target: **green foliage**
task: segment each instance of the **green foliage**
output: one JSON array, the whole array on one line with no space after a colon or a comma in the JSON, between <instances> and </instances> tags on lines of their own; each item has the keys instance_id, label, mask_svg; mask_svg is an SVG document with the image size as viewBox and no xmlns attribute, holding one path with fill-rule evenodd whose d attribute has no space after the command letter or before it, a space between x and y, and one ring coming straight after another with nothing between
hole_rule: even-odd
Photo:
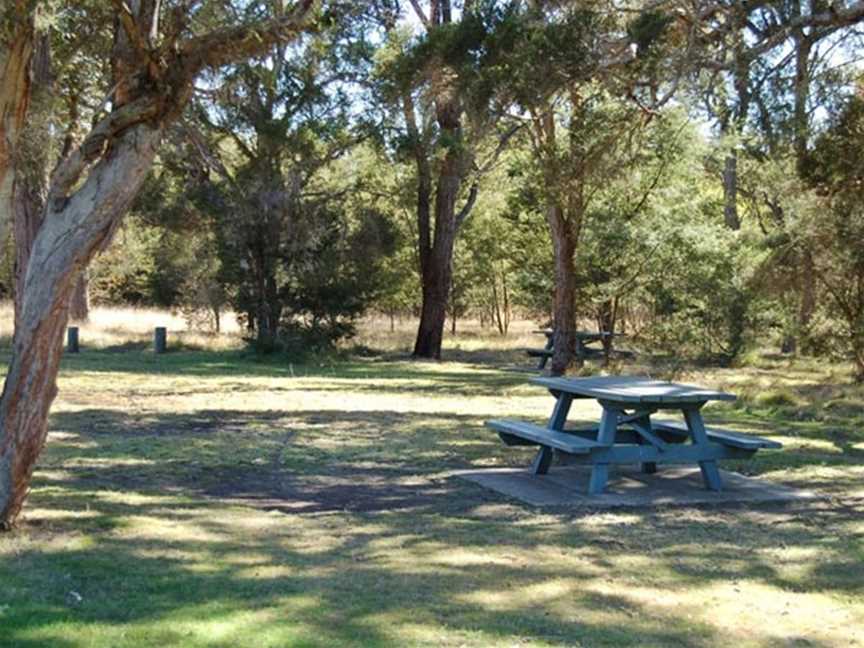
<instances>
[{"instance_id":1,"label":"green foliage","mask_svg":"<svg viewBox=\"0 0 864 648\"><path fill-rule=\"evenodd\" d=\"M285 284L281 295L284 308L282 331L289 351L327 349L340 340L355 335L355 320L382 291L387 277L381 270L396 247L397 235L390 221L379 213L364 211L357 215L357 221L349 232L343 231L335 218L328 218L323 232L309 248L285 260L282 268Z\"/></svg>"},{"instance_id":2,"label":"green foliage","mask_svg":"<svg viewBox=\"0 0 864 648\"><path fill-rule=\"evenodd\" d=\"M157 258L163 233L159 228L140 224L130 219L116 235L112 245L92 262L90 278L90 295L93 302L99 304L117 304L152 305L161 300L154 290L157 279Z\"/></svg>"},{"instance_id":3,"label":"green foliage","mask_svg":"<svg viewBox=\"0 0 864 648\"><path fill-rule=\"evenodd\" d=\"M864 131L864 100L857 96L851 98L837 115L833 116L830 126L817 142L805 168L807 179L819 194L819 209L811 212L799 245L806 246L814 260L813 267L820 286L826 293L831 312L842 325L836 338L856 362L856 379L864 382L864 206L864 151L862 135Z\"/></svg>"},{"instance_id":4,"label":"green foliage","mask_svg":"<svg viewBox=\"0 0 864 648\"><path fill-rule=\"evenodd\" d=\"M662 11L654 9L642 12L639 16L627 25L627 33L631 42L637 45L637 56L646 56L661 40L670 24L674 21L674 17Z\"/></svg>"},{"instance_id":5,"label":"green foliage","mask_svg":"<svg viewBox=\"0 0 864 648\"><path fill-rule=\"evenodd\" d=\"M847 71L829 72L816 60L812 102L832 111L823 133L803 167L810 188L802 186L790 148L794 104L790 79L771 72L780 61L773 55L752 62L752 102L741 129L717 141L684 120L683 113L704 102L715 117L728 119L736 104L731 84L698 85L698 100L679 94L681 110L643 110L632 99L651 100L683 69L674 52L682 23L661 9L623 12L603 3L522 3L485 0L454 12L454 22L414 31L393 2L329 4L319 34L206 78L186 124L199 136L193 145L185 126L173 134L129 221L93 268L93 300L172 306L203 326L215 326L226 307L239 311L255 339L262 328L273 332L264 346L291 348L293 354L326 347L352 334L356 318L367 309L412 316L419 306L416 151L422 148L433 178L444 155L455 152L465 170L460 204L469 181L480 180L479 198L456 243L450 314L503 326L511 312L548 320L555 280L546 207L576 205L570 222L577 233L577 306L580 325L615 324L650 351L729 362L756 345L798 336L803 253L811 254L819 288L811 325L814 353L855 356L864 317L859 310L856 277L864 272L861 159L864 101L839 101L848 86ZM58 45L58 106L79 97L82 119L91 120L110 83L88 48L111 40L110 10L86 4L50 14ZM743 228L735 233L723 225L720 176L728 154L738 153L738 206ZM256 19L269 10L260 2L203 5L195 20ZM608 43L625 35L636 55L607 73ZM442 128L436 111L450 94L458 96L459 128ZM419 132L408 135L400 102L408 94L414 104ZM497 166L485 167L507 132L518 125L525 126L509 139ZM551 115L555 137L546 141L532 117Z\"/></svg>"}]
</instances>

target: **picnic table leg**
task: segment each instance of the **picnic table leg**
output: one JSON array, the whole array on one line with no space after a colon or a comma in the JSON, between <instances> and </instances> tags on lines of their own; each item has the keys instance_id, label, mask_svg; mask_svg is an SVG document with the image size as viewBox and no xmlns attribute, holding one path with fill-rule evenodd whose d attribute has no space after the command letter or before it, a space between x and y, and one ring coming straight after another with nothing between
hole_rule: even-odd
<instances>
[{"instance_id":1,"label":"picnic table leg","mask_svg":"<svg viewBox=\"0 0 864 648\"><path fill-rule=\"evenodd\" d=\"M548 428L559 431L564 429L566 421L573 399L572 395L559 392L554 394L556 398L556 403L549 421ZM540 446L531 466L531 472L535 475L540 475L548 473L554 454L551 448L544 446Z\"/></svg>"},{"instance_id":2,"label":"picnic table leg","mask_svg":"<svg viewBox=\"0 0 864 648\"><path fill-rule=\"evenodd\" d=\"M698 407L688 408L683 410L686 423L695 445L707 448L708 442L703 420ZM717 464L716 460L703 460L698 462L706 488L709 490L718 491L722 491L722 481Z\"/></svg>"},{"instance_id":3,"label":"picnic table leg","mask_svg":"<svg viewBox=\"0 0 864 648\"><path fill-rule=\"evenodd\" d=\"M530 470L533 475L540 475L547 474L554 455L552 449L546 446L540 446L536 455L532 462Z\"/></svg>"},{"instance_id":4,"label":"picnic table leg","mask_svg":"<svg viewBox=\"0 0 864 648\"><path fill-rule=\"evenodd\" d=\"M617 427L619 411L608 407L603 406L603 411L598 432L597 442L608 446L614 443ZM599 462L593 464L589 483L588 492L589 495L601 494L605 489L608 479L609 466L608 462Z\"/></svg>"},{"instance_id":5,"label":"picnic table leg","mask_svg":"<svg viewBox=\"0 0 864 648\"><path fill-rule=\"evenodd\" d=\"M657 472L657 462L640 462L640 471L645 474L653 474ZM637 420L649 430L651 430L650 417L646 416ZM639 445L645 445L649 443L641 436L638 436L638 441Z\"/></svg>"},{"instance_id":6,"label":"picnic table leg","mask_svg":"<svg viewBox=\"0 0 864 648\"><path fill-rule=\"evenodd\" d=\"M545 367L549 358L549 356L543 355L539 358L537 369L542 371ZM545 345L544 350L552 350L554 343L554 337L550 335L547 335L547 341Z\"/></svg>"},{"instance_id":7,"label":"picnic table leg","mask_svg":"<svg viewBox=\"0 0 864 648\"><path fill-rule=\"evenodd\" d=\"M556 399L556 403L547 426L551 429L558 431L564 430L565 423L571 407L573 399L573 395L561 392L554 393Z\"/></svg>"}]
</instances>

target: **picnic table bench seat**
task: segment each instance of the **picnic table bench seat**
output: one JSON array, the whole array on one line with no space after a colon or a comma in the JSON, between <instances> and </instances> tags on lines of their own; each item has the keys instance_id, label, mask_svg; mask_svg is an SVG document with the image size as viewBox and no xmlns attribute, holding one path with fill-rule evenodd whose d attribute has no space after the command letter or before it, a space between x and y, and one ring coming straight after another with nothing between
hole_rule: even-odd
<instances>
[{"instance_id":1,"label":"picnic table bench seat","mask_svg":"<svg viewBox=\"0 0 864 648\"><path fill-rule=\"evenodd\" d=\"M508 445L541 445L571 454L585 454L590 453L592 449L606 447L594 441L566 432L553 430L547 427L522 421L498 419L486 421L486 426L497 431L503 442Z\"/></svg>"},{"instance_id":2,"label":"picnic table bench seat","mask_svg":"<svg viewBox=\"0 0 864 648\"><path fill-rule=\"evenodd\" d=\"M543 426L515 420L491 420L486 422L487 426L497 431L506 445L542 445L572 454L581 454L590 453L592 449L608 447L579 435L586 432L581 430L567 430L557 431ZM749 451L755 451L761 449L782 449L782 444L776 441L748 434L706 427L705 432L709 441L722 445ZM689 435L686 423L663 420L652 422L652 428L657 432L670 434L683 442Z\"/></svg>"},{"instance_id":3,"label":"picnic table bench seat","mask_svg":"<svg viewBox=\"0 0 864 648\"><path fill-rule=\"evenodd\" d=\"M773 449L782 449L782 443L753 435L715 428L706 427L705 430L708 440L717 443L746 450ZM652 420L652 426L655 430L677 434L686 438L689 434L686 423L663 420Z\"/></svg>"},{"instance_id":4,"label":"picnic table bench seat","mask_svg":"<svg viewBox=\"0 0 864 648\"><path fill-rule=\"evenodd\" d=\"M537 358L542 358L542 365L554 355L554 349L550 348L529 348L524 350L528 357ZM586 358L594 358L603 356L605 352L601 349L597 349L585 346L578 350L577 355ZM624 351L616 351L612 354L621 357L632 357L632 353Z\"/></svg>"}]
</instances>

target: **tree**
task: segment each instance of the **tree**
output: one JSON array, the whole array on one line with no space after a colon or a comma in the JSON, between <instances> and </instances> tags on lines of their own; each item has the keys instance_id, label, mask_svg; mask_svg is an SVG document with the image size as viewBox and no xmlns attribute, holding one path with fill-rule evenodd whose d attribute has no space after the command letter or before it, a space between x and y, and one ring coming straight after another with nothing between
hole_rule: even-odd
<instances>
[{"instance_id":1,"label":"tree","mask_svg":"<svg viewBox=\"0 0 864 648\"><path fill-rule=\"evenodd\" d=\"M741 194L762 194L766 188L758 186L738 169L743 157L760 158L767 152L773 156L792 154L799 174L811 136L812 99L815 87L825 97L826 83L837 85L834 70L842 51L856 35L849 27L864 18L864 5L858 1L845 6L818 0L793 0L774 3L735 3L718 12L714 20L725 24L728 28L711 30L706 40L702 69L710 78L703 88L706 110L715 119L726 144L722 174L725 222L731 230L740 230L739 205ZM787 254L774 256L785 261L786 272L796 275L788 287L797 294L796 313L784 339L783 348L809 347L809 325L816 307L815 277L812 256L807 249L797 248ZM748 296L744 290L734 308L746 311ZM789 226L778 219L774 226L784 228ZM779 198L774 194L769 201L777 203Z\"/></svg>"},{"instance_id":2,"label":"tree","mask_svg":"<svg viewBox=\"0 0 864 648\"><path fill-rule=\"evenodd\" d=\"M48 414L57 389L56 381L72 291L81 272L108 238L138 192L152 164L167 128L177 120L192 95L194 79L205 69L212 69L268 51L273 42L295 39L312 28L312 0L302 0L287 11L280 10L255 22L219 27L197 34L189 21L217 3L177 4L170 8L155 0L113 1L118 27L112 51L103 53L114 74L111 102L77 147L73 147L51 173L40 227L35 237L21 293L21 306L0 406L0 528L11 528L23 507L35 462L45 442ZM19 1L11 10L14 44L19 43L17 33L24 33L22 51L31 51L35 7ZM6 83L5 72L0 106L27 106L27 84ZM0 178L7 178L8 169L0 166ZM5 133L4 142L14 141Z\"/></svg>"},{"instance_id":3,"label":"tree","mask_svg":"<svg viewBox=\"0 0 864 648\"><path fill-rule=\"evenodd\" d=\"M808 154L802 166L804 176L819 194L799 235L800 244L811 252L816 281L825 289L831 313L841 322L839 339L844 351L853 358L855 382L864 382L864 207L864 111L864 99L860 94L852 97L832 119L829 129L817 139L813 152Z\"/></svg>"},{"instance_id":4,"label":"tree","mask_svg":"<svg viewBox=\"0 0 864 648\"><path fill-rule=\"evenodd\" d=\"M237 162L225 161L220 168L228 170L214 187L222 194L214 213L225 277L239 287L237 309L245 314L259 349L274 349L285 305L279 275L284 265L318 245L318 239L325 238L333 208L327 204L346 190L344 186L328 186L316 181L334 160L345 154L357 141L348 121L349 101L345 88L360 66L356 52L368 55L347 30L347 20L324 30L313 44L288 46L277 42L261 59L242 63L220 73L212 82L218 87L196 112L199 119L211 134L222 139Z\"/></svg>"},{"instance_id":5,"label":"tree","mask_svg":"<svg viewBox=\"0 0 864 648\"><path fill-rule=\"evenodd\" d=\"M453 257L455 242L461 228L473 209L480 187L480 179L512 136L512 129L498 132L489 155L483 158L482 143L495 132L496 118L502 108L495 100L495 86L485 78L485 72L495 67L495 61L500 54L494 32L502 17L493 3L464 2L459 12L450 0L431 0L426 9L418 2L412 0L411 4L424 33L415 42L407 42L403 34L391 28L391 47L400 50L380 65L379 75L384 81L386 103L399 105L403 131L398 146L414 163L416 170L416 199L417 243L422 295L420 319L413 352L413 357L440 359L443 335L453 277Z\"/></svg>"},{"instance_id":6,"label":"tree","mask_svg":"<svg viewBox=\"0 0 864 648\"><path fill-rule=\"evenodd\" d=\"M653 77L657 67L654 43L660 39L670 19L653 11L643 12L629 24L621 24L618 10L601 3L588 7L538 5L518 16L507 34L507 73L502 82L508 85L519 111L517 118L527 119L534 162L533 181L537 196L544 209L553 245L555 287L553 313L555 336L551 372L560 376L576 359L576 256L591 203L598 189L622 172L622 161L637 153L636 134L650 119L652 111L645 109L639 95L646 95L648 104L663 103L655 86L640 87L636 79ZM639 44L635 54L629 46L631 40ZM624 40L619 35L629 27L630 34Z\"/></svg>"}]
</instances>

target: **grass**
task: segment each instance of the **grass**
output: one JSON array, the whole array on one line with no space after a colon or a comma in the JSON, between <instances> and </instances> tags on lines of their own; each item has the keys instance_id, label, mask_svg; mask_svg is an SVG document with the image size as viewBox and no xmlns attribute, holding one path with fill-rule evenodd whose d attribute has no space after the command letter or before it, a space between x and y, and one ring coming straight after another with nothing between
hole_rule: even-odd
<instances>
[{"instance_id":1,"label":"grass","mask_svg":"<svg viewBox=\"0 0 864 648\"><path fill-rule=\"evenodd\" d=\"M121 352L124 323L113 336L91 323L91 347L64 360L49 442L37 471L24 523L17 532L0 536L0 647L11 647L274 646L864 646L864 390L849 384L849 367L765 355L747 368L676 370L675 378L731 389L742 396L734 405L710 406L707 420L782 440L786 449L729 466L764 479L819 489L828 499L806 505L571 513L533 509L448 476L451 470L475 466L526 465L530 451L504 447L481 424L491 416L546 417L552 401L507 366L528 364L518 347L538 344L525 322L506 340L471 329L447 342L453 362L413 363L403 355L410 342L410 322L391 334L385 321L364 326L360 341L382 351L377 356L315 366L258 360L240 351L236 333L201 340L161 357L137 346ZM666 375L660 366L626 366L626 370ZM142 317L136 334L143 342L153 321ZM575 413L588 421L597 415L588 403Z\"/></svg>"}]
</instances>

